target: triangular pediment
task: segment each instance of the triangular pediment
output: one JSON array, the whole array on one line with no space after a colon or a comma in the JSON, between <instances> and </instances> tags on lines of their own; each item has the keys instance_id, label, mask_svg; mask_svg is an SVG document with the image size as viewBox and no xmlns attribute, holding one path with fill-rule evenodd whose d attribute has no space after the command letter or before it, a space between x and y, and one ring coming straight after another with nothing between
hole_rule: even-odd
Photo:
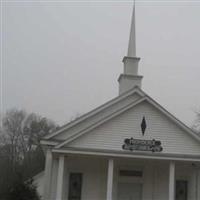
<instances>
[{"instance_id":1,"label":"triangular pediment","mask_svg":"<svg viewBox=\"0 0 200 200\"><path fill-rule=\"evenodd\" d=\"M60 128L61 129L54 133L46 136L42 142L44 144L53 145L56 149L67 148L76 148L106 150L123 151L122 146L125 138L133 138L143 140L151 140L153 139L161 141L163 149L163 153L194 154L200 154L200 138L189 128L173 116L140 89L137 87L110 101L96 109L86 114L74 121ZM145 118L147 127L143 136L141 129L141 123L144 116Z\"/></svg>"},{"instance_id":2,"label":"triangular pediment","mask_svg":"<svg viewBox=\"0 0 200 200\"><path fill-rule=\"evenodd\" d=\"M124 144L124 139L131 138L148 141L155 139L161 141L161 146L163 147L163 151L160 153L175 154L179 154L200 155L200 145L199 141L185 130L179 126L172 120L153 105L146 100L144 100L131 108L116 116L111 119L103 124L95 128L87 133L64 145L63 147L87 149L96 149L106 151L106 150L111 151L110 150L119 152L120 151L127 151L122 149L122 145ZM145 118L147 127L143 136L141 128L141 123L144 116Z\"/></svg>"},{"instance_id":3,"label":"triangular pediment","mask_svg":"<svg viewBox=\"0 0 200 200\"><path fill-rule=\"evenodd\" d=\"M87 129L87 128L92 126L96 124L103 119L104 119L111 115L117 111L127 106L136 102L145 96L145 93L137 87L136 87L131 90L117 97L95 109L90 112L89 112L73 121L67 124L62 127L57 131L51 134L49 134L42 139L46 140L57 141L61 141L65 140L75 134L82 131Z\"/></svg>"}]
</instances>

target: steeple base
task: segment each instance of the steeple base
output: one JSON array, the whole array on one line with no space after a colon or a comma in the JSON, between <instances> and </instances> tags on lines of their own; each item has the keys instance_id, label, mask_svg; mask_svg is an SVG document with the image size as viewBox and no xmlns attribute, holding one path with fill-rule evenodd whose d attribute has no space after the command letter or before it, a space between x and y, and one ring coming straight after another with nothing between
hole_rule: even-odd
<instances>
[{"instance_id":1,"label":"steeple base","mask_svg":"<svg viewBox=\"0 0 200 200\"><path fill-rule=\"evenodd\" d=\"M142 80L143 76L136 75L122 74L121 74L118 79L119 85L119 95L120 95L125 92L135 87L135 86L139 86L137 87L141 88L142 82Z\"/></svg>"}]
</instances>

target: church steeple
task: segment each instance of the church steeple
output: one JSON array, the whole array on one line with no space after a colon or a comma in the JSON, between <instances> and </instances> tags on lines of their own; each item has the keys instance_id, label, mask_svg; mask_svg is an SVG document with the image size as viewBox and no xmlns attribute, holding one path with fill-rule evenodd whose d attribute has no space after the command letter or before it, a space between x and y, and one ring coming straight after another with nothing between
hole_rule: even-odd
<instances>
[{"instance_id":1,"label":"church steeple","mask_svg":"<svg viewBox=\"0 0 200 200\"><path fill-rule=\"evenodd\" d=\"M121 74L118 80L119 82L119 95L127 91L136 86L141 87L141 81L143 77L138 75L138 65L140 58L136 57L136 42L135 17L135 0L134 3L132 16L130 32L128 48L127 57L126 55L123 59L124 66L124 70L123 74Z\"/></svg>"},{"instance_id":2,"label":"church steeple","mask_svg":"<svg viewBox=\"0 0 200 200\"><path fill-rule=\"evenodd\" d=\"M129 38L128 49L127 56L130 57L136 57L136 40L135 25L135 0L134 2L133 10L132 14L131 25Z\"/></svg>"}]
</instances>

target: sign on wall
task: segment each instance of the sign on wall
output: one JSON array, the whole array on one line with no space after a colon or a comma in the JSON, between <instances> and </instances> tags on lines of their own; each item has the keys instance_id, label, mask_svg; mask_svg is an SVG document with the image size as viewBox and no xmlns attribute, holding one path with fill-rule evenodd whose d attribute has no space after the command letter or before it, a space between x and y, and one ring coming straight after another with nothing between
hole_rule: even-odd
<instances>
[{"instance_id":1,"label":"sign on wall","mask_svg":"<svg viewBox=\"0 0 200 200\"><path fill-rule=\"evenodd\" d=\"M124 140L124 144L122 145L122 149L126 150L135 151L133 150L142 151L146 151L157 152L161 152L163 149L161 145L161 141L155 140L156 139L150 140L143 140L131 138L127 138Z\"/></svg>"}]
</instances>

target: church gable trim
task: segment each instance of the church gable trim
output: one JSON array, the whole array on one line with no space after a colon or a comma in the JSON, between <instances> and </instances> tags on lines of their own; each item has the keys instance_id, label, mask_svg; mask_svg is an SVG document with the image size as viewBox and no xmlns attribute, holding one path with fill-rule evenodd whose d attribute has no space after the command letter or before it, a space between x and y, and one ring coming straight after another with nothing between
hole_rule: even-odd
<instances>
[{"instance_id":1,"label":"church gable trim","mask_svg":"<svg viewBox=\"0 0 200 200\"><path fill-rule=\"evenodd\" d=\"M95 128L99 126L113 118L119 115L129 109L132 108L137 105L144 101L146 101L150 104L152 105L169 119L173 122L179 127L187 134L187 133L192 137L199 142L200 142L200 138L195 132L180 121L165 109L150 97L149 96L145 96L137 101L125 107L120 109L106 118L103 119L97 123L78 133L76 133L69 137L67 139L56 146L54 147L56 148L60 148L77 139L81 136L89 132Z\"/></svg>"},{"instance_id":2,"label":"church gable trim","mask_svg":"<svg viewBox=\"0 0 200 200\"><path fill-rule=\"evenodd\" d=\"M111 106L121 101L122 101L128 97L134 94L137 94L142 97L146 96L146 95L140 88L136 86L137 87L135 87L121 95L111 100L104 104L89 112L81 116L75 120L66 124L60 128L60 129L55 132L51 133L47 135L43 138L44 142L46 140L50 140L54 137L75 126L78 126L79 124L80 123L87 119L92 117L106 109L107 109Z\"/></svg>"},{"instance_id":3,"label":"church gable trim","mask_svg":"<svg viewBox=\"0 0 200 200\"><path fill-rule=\"evenodd\" d=\"M76 133L69 137L63 142L62 142L55 147L56 148L60 148L69 143L73 141L83 135L87 133L101 125L113 118L119 115L128 110L137 105L147 99L144 97L140 99L135 102L132 103L125 107L121 108L115 112L103 119L96 123L84 130L78 133Z\"/></svg>"},{"instance_id":4,"label":"church gable trim","mask_svg":"<svg viewBox=\"0 0 200 200\"><path fill-rule=\"evenodd\" d=\"M179 127L183 130L190 135L199 142L200 142L200 137L190 128L182 122L169 112L163 107L150 97L148 96L147 95L146 99L148 102L156 108L167 117Z\"/></svg>"}]
</instances>

